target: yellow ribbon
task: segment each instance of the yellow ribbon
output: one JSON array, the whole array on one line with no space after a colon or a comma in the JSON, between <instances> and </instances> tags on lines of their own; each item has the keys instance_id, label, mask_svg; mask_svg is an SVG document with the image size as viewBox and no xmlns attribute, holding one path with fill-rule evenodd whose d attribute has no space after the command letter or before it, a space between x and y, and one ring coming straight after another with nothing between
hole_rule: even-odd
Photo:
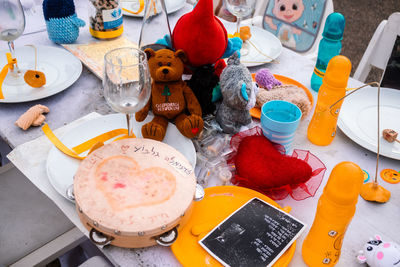
<instances>
[{"instance_id":1,"label":"yellow ribbon","mask_svg":"<svg viewBox=\"0 0 400 267\"><path fill-rule=\"evenodd\" d=\"M57 138L48 125L49 124L44 124L42 127L43 132L47 137L60 151L69 156L81 160L86 158L86 156L79 156L79 154L89 150L89 154L98 148L104 145L104 142L120 135L124 135L123 136L116 138L114 141L123 139L128 138L128 129L118 129L107 132L93 138L85 142L70 149L66 146ZM135 138L134 134L131 138Z\"/></svg>"},{"instance_id":2,"label":"yellow ribbon","mask_svg":"<svg viewBox=\"0 0 400 267\"><path fill-rule=\"evenodd\" d=\"M6 53L7 63L3 68L0 73L0 99L4 99L4 96L2 92L2 85L8 73L9 69L13 70L14 68L14 64L18 63L17 62L16 58L12 58L12 57L11 53Z\"/></svg>"},{"instance_id":3,"label":"yellow ribbon","mask_svg":"<svg viewBox=\"0 0 400 267\"><path fill-rule=\"evenodd\" d=\"M137 15L138 14L142 12L144 8L144 0L140 0L139 3L140 1L140 6L138 10L138 11L135 12L127 9L126 8L122 8L123 11L133 14Z\"/></svg>"}]
</instances>

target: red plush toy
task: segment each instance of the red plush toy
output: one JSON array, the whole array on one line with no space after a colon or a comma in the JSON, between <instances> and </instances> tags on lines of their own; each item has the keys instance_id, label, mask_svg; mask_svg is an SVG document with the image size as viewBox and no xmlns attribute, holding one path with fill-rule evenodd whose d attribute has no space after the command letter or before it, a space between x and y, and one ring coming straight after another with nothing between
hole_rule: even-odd
<instances>
[{"instance_id":1,"label":"red plush toy","mask_svg":"<svg viewBox=\"0 0 400 267\"><path fill-rule=\"evenodd\" d=\"M178 21L173 31L172 38L173 47L177 50L181 49L186 52L188 59L188 65L195 67L216 63L223 55L228 45L228 36L225 28L221 22L213 13L213 0L199 0L192 12L190 12L182 16Z\"/></svg>"},{"instance_id":2,"label":"red plush toy","mask_svg":"<svg viewBox=\"0 0 400 267\"><path fill-rule=\"evenodd\" d=\"M262 130L258 127L238 134L232 137L231 145L237 153L231 161L235 162L236 171L236 175L233 182L241 186L253 189L268 195L274 199L283 199L290 193L295 200L303 199L314 195L319 186L326 168L316 157L307 151L295 150L292 156L281 154L275 146L266 138L262 134Z\"/></svg>"}]
</instances>

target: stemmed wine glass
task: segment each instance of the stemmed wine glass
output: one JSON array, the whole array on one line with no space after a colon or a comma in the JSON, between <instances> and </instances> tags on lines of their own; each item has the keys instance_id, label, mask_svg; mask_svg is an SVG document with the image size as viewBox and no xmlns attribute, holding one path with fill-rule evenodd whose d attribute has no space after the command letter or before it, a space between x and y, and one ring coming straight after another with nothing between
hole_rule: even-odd
<instances>
[{"instance_id":1,"label":"stemmed wine glass","mask_svg":"<svg viewBox=\"0 0 400 267\"><path fill-rule=\"evenodd\" d=\"M148 102L151 92L151 78L145 52L138 49L132 48L117 48L106 53L105 58L103 84L105 99L114 111L124 113L126 114L128 129L128 135L132 137L133 133L132 125L133 114L143 108Z\"/></svg>"},{"instance_id":2,"label":"stemmed wine glass","mask_svg":"<svg viewBox=\"0 0 400 267\"><path fill-rule=\"evenodd\" d=\"M143 50L148 47L155 44L158 39L163 38L167 35L167 36L171 36L171 32L165 1L163 0L145 0L145 7L143 19L139 39L139 47ZM154 33L157 32L157 34Z\"/></svg>"},{"instance_id":3,"label":"stemmed wine glass","mask_svg":"<svg viewBox=\"0 0 400 267\"><path fill-rule=\"evenodd\" d=\"M225 2L226 7L230 13L237 17L237 27L236 32L240 34L240 25L241 19L246 17L252 14L255 8L255 6L256 0L224 0ZM243 44L241 53L244 55L248 54L249 50L246 48L245 44Z\"/></svg>"},{"instance_id":4,"label":"stemmed wine glass","mask_svg":"<svg viewBox=\"0 0 400 267\"><path fill-rule=\"evenodd\" d=\"M226 7L230 13L237 17L237 31L239 34L240 27L240 23L241 19L247 16L251 15L255 8L255 5L256 1L254 0L224 0L226 5Z\"/></svg>"},{"instance_id":5,"label":"stemmed wine glass","mask_svg":"<svg viewBox=\"0 0 400 267\"><path fill-rule=\"evenodd\" d=\"M8 44L12 57L15 58L14 49L14 45L13 41L17 39L23 32L25 28L25 18L22 6L19 0L0 0L0 39L8 42ZM11 74L16 78L20 77L22 72L21 72L16 63L13 70Z\"/></svg>"}]
</instances>

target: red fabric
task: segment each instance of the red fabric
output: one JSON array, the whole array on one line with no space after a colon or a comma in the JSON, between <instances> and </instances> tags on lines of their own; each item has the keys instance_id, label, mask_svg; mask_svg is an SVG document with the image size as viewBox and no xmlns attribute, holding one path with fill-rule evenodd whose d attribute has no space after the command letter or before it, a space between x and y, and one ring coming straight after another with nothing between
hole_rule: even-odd
<instances>
[{"instance_id":1,"label":"red fabric","mask_svg":"<svg viewBox=\"0 0 400 267\"><path fill-rule=\"evenodd\" d=\"M235 162L236 174L233 180L235 184L255 190L265 194L273 199L278 200L285 198L289 194L296 200L301 200L314 195L319 187L326 169L323 163L316 157L308 151L300 150L295 150L292 156L285 155L280 153L273 143L263 136L261 128L257 127L240 133L232 137L231 144L232 148L236 152L230 162Z\"/></svg>"},{"instance_id":2,"label":"red fabric","mask_svg":"<svg viewBox=\"0 0 400 267\"><path fill-rule=\"evenodd\" d=\"M214 68L215 68L214 74L215 73L219 78L224 68L227 66L225 60L221 59L219 59L215 64Z\"/></svg>"},{"instance_id":3,"label":"red fabric","mask_svg":"<svg viewBox=\"0 0 400 267\"><path fill-rule=\"evenodd\" d=\"M215 17L213 13L213 0L199 0L192 12L190 12L182 16L178 21L174 29L172 36L172 44L176 50L181 49L185 51L188 57L188 65L195 67L197 67L208 64L214 64L217 60L221 58L225 51L228 43L227 33L225 28L218 18Z\"/></svg>"}]
</instances>

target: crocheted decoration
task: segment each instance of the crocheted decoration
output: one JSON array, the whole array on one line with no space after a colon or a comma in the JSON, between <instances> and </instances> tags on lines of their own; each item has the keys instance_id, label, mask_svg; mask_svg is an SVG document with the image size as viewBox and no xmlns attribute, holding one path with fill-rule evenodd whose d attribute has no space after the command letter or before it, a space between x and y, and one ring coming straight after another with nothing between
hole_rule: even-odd
<instances>
[{"instance_id":1,"label":"crocheted decoration","mask_svg":"<svg viewBox=\"0 0 400 267\"><path fill-rule=\"evenodd\" d=\"M77 17L73 0L43 0L43 11L47 28L49 39L56 43L72 43L78 38L79 34L79 27L85 26L85 22Z\"/></svg>"},{"instance_id":2,"label":"crocheted decoration","mask_svg":"<svg viewBox=\"0 0 400 267\"><path fill-rule=\"evenodd\" d=\"M43 3L43 13L46 21L47 21L51 18L62 18L71 16L75 13L75 9L74 2L70 0L44 0Z\"/></svg>"},{"instance_id":3,"label":"crocheted decoration","mask_svg":"<svg viewBox=\"0 0 400 267\"><path fill-rule=\"evenodd\" d=\"M34 70L29 70L25 73L24 77L24 81L29 85L32 87L37 88L39 88L45 85L46 83L46 78L44 73L40 71Z\"/></svg>"},{"instance_id":4,"label":"crocheted decoration","mask_svg":"<svg viewBox=\"0 0 400 267\"><path fill-rule=\"evenodd\" d=\"M256 73L255 78L255 80L259 86L265 89L269 90L273 88L274 86L278 86L282 84L279 80L276 79L273 75L268 69L264 68L265 69L261 69Z\"/></svg>"}]
</instances>

